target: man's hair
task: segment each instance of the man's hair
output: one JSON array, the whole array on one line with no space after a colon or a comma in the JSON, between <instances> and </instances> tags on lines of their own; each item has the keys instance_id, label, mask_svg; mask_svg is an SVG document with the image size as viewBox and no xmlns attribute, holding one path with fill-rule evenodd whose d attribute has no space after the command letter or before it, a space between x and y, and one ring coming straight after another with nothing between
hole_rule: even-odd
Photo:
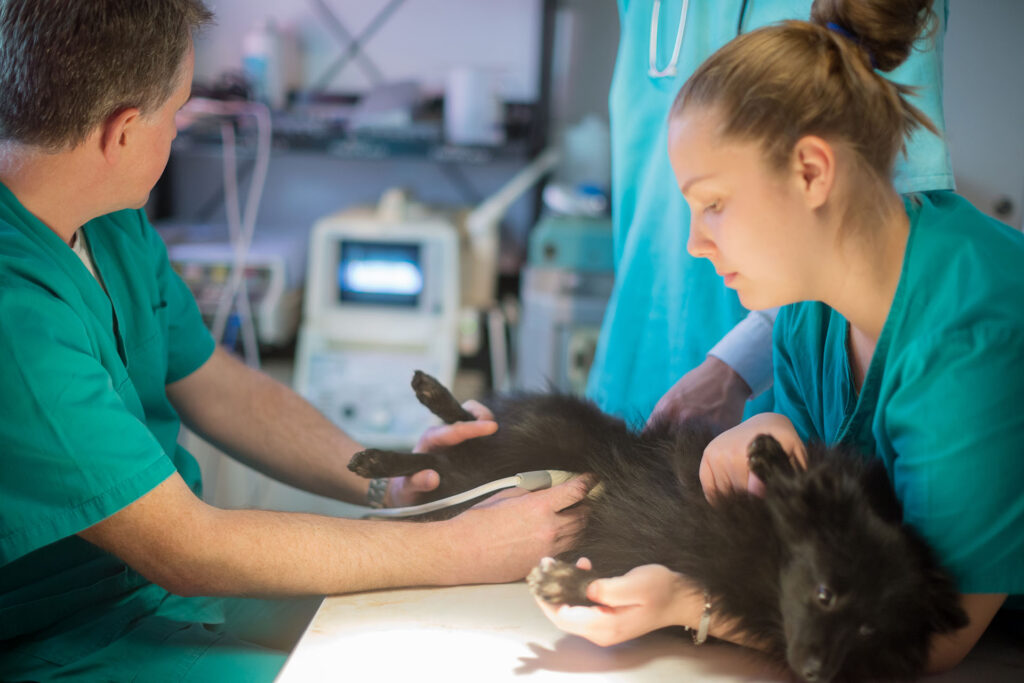
<instances>
[{"instance_id":1,"label":"man's hair","mask_svg":"<svg viewBox=\"0 0 1024 683\"><path fill-rule=\"evenodd\" d=\"M163 105L180 82L182 63L190 48L192 31L213 19L201 0L0 0L0 141L55 151L76 146L110 115L123 108L136 107L147 114Z\"/></svg>"}]
</instances>

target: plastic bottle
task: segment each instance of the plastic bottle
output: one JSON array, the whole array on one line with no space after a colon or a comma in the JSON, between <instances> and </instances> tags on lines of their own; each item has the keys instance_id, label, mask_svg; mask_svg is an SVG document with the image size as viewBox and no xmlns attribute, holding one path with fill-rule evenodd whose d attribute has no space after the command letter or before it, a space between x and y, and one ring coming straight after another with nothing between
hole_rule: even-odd
<instances>
[{"instance_id":1,"label":"plastic bottle","mask_svg":"<svg viewBox=\"0 0 1024 683\"><path fill-rule=\"evenodd\" d=\"M253 88L256 99L265 102L274 110L283 109L286 103L286 89L282 63L282 42L280 33L273 19L266 18L245 35L243 42L243 70Z\"/></svg>"}]
</instances>

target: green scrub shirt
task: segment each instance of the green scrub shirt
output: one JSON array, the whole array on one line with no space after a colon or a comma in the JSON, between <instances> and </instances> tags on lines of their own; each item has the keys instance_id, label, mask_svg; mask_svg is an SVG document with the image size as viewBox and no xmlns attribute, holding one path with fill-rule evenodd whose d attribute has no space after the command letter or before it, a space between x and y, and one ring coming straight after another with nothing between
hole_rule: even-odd
<instances>
[{"instance_id":1,"label":"green scrub shirt","mask_svg":"<svg viewBox=\"0 0 1024 683\"><path fill-rule=\"evenodd\" d=\"M820 302L805 302L783 308L776 321L774 341L776 410L788 416L803 439L847 444L882 459L904 509L905 519L926 537L958 581L962 593L1024 593L1024 415L1020 404L1024 393L1024 235L982 214L954 193L940 192L913 196L906 203L911 226L898 287L859 394L854 390L846 344L848 328L845 318Z\"/></svg>"},{"instance_id":2,"label":"green scrub shirt","mask_svg":"<svg viewBox=\"0 0 1024 683\"><path fill-rule=\"evenodd\" d=\"M703 362L709 350L747 314L733 291L725 287L709 260L690 256L686 250L690 221L689 209L676 183L667 152L667 116L677 92L701 62L739 33L786 19L809 19L812 0L690 0L675 77L655 78L648 75L653 5L649 0L619 0L620 40L609 100L610 109L615 286L603 322L586 393L604 409L641 425L660 397L684 374ZM886 76L896 82L918 87L911 99L943 131L942 62L947 2L934 3L939 23L932 42L919 45L904 64ZM908 156L897 161L893 182L901 193L954 188L948 149L943 139L921 129L908 139ZM656 28L656 66L663 69L670 63L682 9L682 0L663 0ZM748 406L748 414L772 409L770 391Z\"/></svg>"},{"instance_id":3,"label":"green scrub shirt","mask_svg":"<svg viewBox=\"0 0 1024 683\"><path fill-rule=\"evenodd\" d=\"M172 596L109 554L74 535L129 505L176 472L200 496L200 471L194 458L176 443L181 422L166 396L165 385L191 374L211 356L215 345L186 286L170 267L164 245L141 211L122 211L95 219L84 226L102 287L68 245L29 212L7 188L0 184L0 393L0 650L0 679L47 679L50 673L108 650L130 656L116 646L119 638L140 640L142 657L152 659L159 643L189 640L188 623L217 624L224 622L224 600ZM167 672L187 671L193 651ZM207 648L219 635L204 631L199 640ZM274 673L283 660L275 653Z\"/></svg>"}]
</instances>

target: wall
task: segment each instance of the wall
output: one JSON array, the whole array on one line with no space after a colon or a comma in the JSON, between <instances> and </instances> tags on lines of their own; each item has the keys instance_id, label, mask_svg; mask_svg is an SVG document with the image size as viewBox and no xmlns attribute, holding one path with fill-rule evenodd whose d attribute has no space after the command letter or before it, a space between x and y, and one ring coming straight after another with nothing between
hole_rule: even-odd
<instances>
[{"instance_id":1,"label":"wall","mask_svg":"<svg viewBox=\"0 0 1024 683\"><path fill-rule=\"evenodd\" d=\"M508 99L533 100L537 95L540 51L541 0L404 0L366 43L365 54L387 80L418 79L428 88L440 90L449 69L466 64L491 68L501 77L502 89ZM290 0L206 0L209 7L217 14L217 25L205 30L197 44L196 78L207 80L218 75L223 69L240 66L243 36L266 17L272 17L282 29L291 33L303 48L299 80L307 85L320 77L347 46L316 6L321 1L335 12L350 34L357 36L371 23L376 15L390 5L392 0ZM361 92L372 83L366 67L356 58L330 84L334 90Z\"/></svg>"},{"instance_id":2,"label":"wall","mask_svg":"<svg viewBox=\"0 0 1024 683\"><path fill-rule=\"evenodd\" d=\"M948 138L959 191L984 211L994 214L996 205L1003 197L1010 198L1014 208L1008 216L998 216L1019 229L1022 225L1022 208L1024 204L1024 43L1019 32L1024 25L1024 3L1020 0L950 0L950 12L945 51L945 110Z\"/></svg>"}]
</instances>

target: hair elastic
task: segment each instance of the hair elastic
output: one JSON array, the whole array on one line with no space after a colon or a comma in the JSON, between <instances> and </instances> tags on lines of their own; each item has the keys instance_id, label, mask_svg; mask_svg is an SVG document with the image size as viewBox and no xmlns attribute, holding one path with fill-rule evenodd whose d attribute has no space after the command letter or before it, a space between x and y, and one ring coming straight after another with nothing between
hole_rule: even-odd
<instances>
[{"instance_id":1,"label":"hair elastic","mask_svg":"<svg viewBox=\"0 0 1024 683\"><path fill-rule=\"evenodd\" d=\"M877 69L878 67L874 54L864 46L863 42L857 34L838 24L830 21L826 25L828 29L840 35L853 42L866 52L868 56L873 69Z\"/></svg>"}]
</instances>

